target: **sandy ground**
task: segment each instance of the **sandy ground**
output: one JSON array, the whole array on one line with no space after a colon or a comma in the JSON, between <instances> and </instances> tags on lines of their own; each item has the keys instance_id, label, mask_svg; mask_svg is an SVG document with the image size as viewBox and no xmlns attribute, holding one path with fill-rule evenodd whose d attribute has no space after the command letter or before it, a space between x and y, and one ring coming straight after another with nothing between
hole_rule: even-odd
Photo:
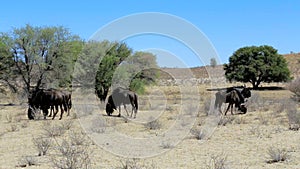
<instances>
[{"instance_id":1,"label":"sandy ground","mask_svg":"<svg viewBox=\"0 0 300 169\"><path fill-rule=\"evenodd\" d=\"M91 161L91 168L120 168L128 161L141 168L210 168L214 168L213 163L225 157L226 168L243 169L284 169L300 169L300 131L289 130L289 125L286 110L279 111L278 103L283 99L288 99L292 94L285 90L273 91L254 91L254 95L258 101L252 103L261 107L249 106L247 114L239 115L227 115L222 126L215 124L215 117L208 118L204 107L213 93L205 90L207 86L199 86L200 99L197 94L188 93L183 97L179 89L175 87L152 87L146 95L140 97L140 109L136 119L128 118L123 108L123 118L106 116L103 105L96 102L82 99L78 96L74 97L74 108L68 118L65 114L62 120L42 120L29 121L26 116L26 105L6 106L0 106L0 168L6 169L11 168L20 168L26 158L35 164L25 168L55 168L53 161L61 157L57 149L64 139L69 140L73 134L83 132L88 135L85 140ZM45 130L54 126L64 126L69 123L73 123L71 127L62 127L57 129L66 131L53 139L51 146L46 155L38 157L38 152L33 142L33 138L46 135ZM287 160L280 162L268 163L271 159L268 154L269 148L277 148L287 153ZM190 131L191 127L195 131L203 131L203 138L197 140ZM149 122L156 119L158 124L153 124L159 129L149 129ZM187 101L198 100L199 102L181 106ZM113 115L117 115L116 111Z\"/></svg>"}]
</instances>

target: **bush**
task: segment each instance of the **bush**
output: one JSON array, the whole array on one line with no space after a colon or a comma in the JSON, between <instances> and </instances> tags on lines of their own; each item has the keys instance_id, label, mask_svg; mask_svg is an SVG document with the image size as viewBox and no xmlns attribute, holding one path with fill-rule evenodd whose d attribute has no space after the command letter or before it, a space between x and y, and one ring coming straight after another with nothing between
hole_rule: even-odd
<instances>
[{"instance_id":1,"label":"bush","mask_svg":"<svg viewBox=\"0 0 300 169\"><path fill-rule=\"evenodd\" d=\"M155 130L160 129L162 125L161 124L159 120L158 119L154 119L154 117L150 117L149 120L151 122L147 122L144 126L148 129L151 130Z\"/></svg>"},{"instance_id":2,"label":"bush","mask_svg":"<svg viewBox=\"0 0 300 169\"><path fill-rule=\"evenodd\" d=\"M300 101L300 78L297 78L297 79L291 82L287 87L290 91L294 93L294 99L298 101Z\"/></svg>"},{"instance_id":3,"label":"bush","mask_svg":"<svg viewBox=\"0 0 300 169\"><path fill-rule=\"evenodd\" d=\"M215 155L211 156L210 162L209 163L207 167L207 169L225 169L229 168L227 166L227 156L222 153L223 154Z\"/></svg>"},{"instance_id":4,"label":"bush","mask_svg":"<svg viewBox=\"0 0 300 169\"><path fill-rule=\"evenodd\" d=\"M77 169L90 168L91 162L90 156L91 152L89 152L88 146L76 146L66 140L63 140L60 146L59 144L56 149L57 153L55 153L51 159L52 162L54 166L54 168L67 169Z\"/></svg>"},{"instance_id":5,"label":"bush","mask_svg":"<svg viewBox=\"0 0 300 169\"><path fill-rule=\"evenodd\" d=\"M273 147L271 147L268 149L268 153L270 160L266 161L269 163L272 163L286 161L288 157L287 151L285 149L281 149Z\"/></svg>"},{"instance_id":6,"label":"bush","mask_svg":"<svg viewBox=\"0 0 300 169\"><path fill-rule=\"evenodd\" d=\"M46 155L46 154L52 143L51 139L49 138L44 137L40 136L41 137L33 138L33 142L36 147L36 149L37 149L39 153L38 152L38 156Z\"/></svg>"},{"instance_id":7,"label":"bush","mask_svg":"<svg viewBox=\"0 0 300 169\"><path fill-rule=\"evenodd\" d=\"M193 129L192 128L191 133L197 140L201 140L205 138L206 134L205 133L202 129Z\"/></svg>"}]
</instances>

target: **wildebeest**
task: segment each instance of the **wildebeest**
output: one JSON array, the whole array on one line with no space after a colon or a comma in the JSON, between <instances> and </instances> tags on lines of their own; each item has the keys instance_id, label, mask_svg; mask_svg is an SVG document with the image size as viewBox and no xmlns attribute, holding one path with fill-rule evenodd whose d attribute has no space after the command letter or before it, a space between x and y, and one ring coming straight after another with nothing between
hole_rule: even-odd
<instances>
[{"instance_id":1,"label":"wildebeest","mask_svg":"<svg viewBox=\"0 0 300 169\"><path fill-rule=\"evenodd\" d=\"M67 116L69 116L70 111L72 107L71 92L62 90L52 89L47 89L50 90L58 92L61 92L63 95L65 103L67 106L67 110L64 110L68 112ZM54 106L55 105L51 106L49 115L47 116L51 117L52 115L53 112L54 114Z\"/></svg>"},{"instance_id":2,"label":"wildebeest","mask_svg":"<svg viewBox=\"0 0 300 169\"><path fill-rule=\"evenodd\" d=\"M219 91L215 94L216 98L215 103L215 108L218 108L221 113L221 107L223 103L229 103L229 104L225 112L225 116L226 115L229 109L230 107L231 109L231 114L233 114L233 105L235 105L242 113L246 113L247 111L247 109L244 104L245 102L245 98L247 98L251 97L251 93L250 90L245 87L241 88L242 89L238 88L232 87L231 88L227 88L227 90L223 90Z\"/></svg>"},{"instance_id":3,"label":"wildebeest","mask_svg":"<svg viewBox=\"0 0 300 169\"><path fill-rule=\"evenodd\" d=\"M52 119L54 119L59 110L59 106L61 110L61 114L59 119L61 120L63 115L64 111L67 111L67 104L63 93L57 90L48 89L38 89L33 91L32 92L28 101L29 102L28 117L29 119L33 119L34 117L35 112L37 109L41 109L43 113L45 120L48 113L48 109L52 107L56 108L53 116Z\"/></svg>"},{"instance_id":4,"label":"wildebeest","mask_svg":"<svg viewBox=\"0 0 300 169\"><path fill-rule=\"evenodd\" d=\"M132 91L119 87L114 90L113 89L112 95L109 96L107 101L106 108L106 112L109 117L113 112L115 110L118 108L119 108L119 113L118 117L122 116L121 115L121 105L123 105L126 111L128 116L129 116L128 112L126 108L126 104L131 104L132 107L131 118L134 112L134 118L136 118L136 116L138 109L138 97L136 93Z\"/></svg>"}]
</instances>

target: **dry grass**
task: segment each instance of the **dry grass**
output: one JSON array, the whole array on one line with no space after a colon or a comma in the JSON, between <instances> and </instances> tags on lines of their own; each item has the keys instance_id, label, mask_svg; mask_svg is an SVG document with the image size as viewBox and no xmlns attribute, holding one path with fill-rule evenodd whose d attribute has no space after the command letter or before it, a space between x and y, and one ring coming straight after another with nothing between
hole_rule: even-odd
<instances>
[{"instance_id":1,"label":"dry grass","mask_svg":"<svg viewBox=\"0 0 300 169\"><path fill-rule=\"evenodd\" d=\"M180 114L180 90L176 87L157 87L166 97L166 105L163 111L157 114L154 113L160 108L157 104L163 100L155 94L156 100L151 102L146 96L141 96L140 109L136 119L126 119L127 123L121 118L112 116L108 117L102 107L96 112L85 106L80 109L76 118L71 117L77 113L73 112L70 117L64 116L62 120L42 120L28 121L23 107L11 106L1 107L0 118L0 128L7 129L16 124L17 129L13 132L0 131L0 154L4 157L0 159L0 168L10 168L33 165L32 168L77 168L130 168L210 168L214 169L221 168L264 168L268 169L279 168L298 168L300 161L299 133L288 129L291 122L296 123L299 116L292 116L299 113L299 104L295 105L297 111L290 109L289 100L292 93L288 91L253 91L254 97L248 104L248 113L241 115L228 115L221 118L218 126L213 126L213 134L208 136L206 128L211 102L210 98L215 93L205 90L211 86L200 86L201 99L199 104L201 107L198 116L190 116L196 107L185 108L184 113ZM149 144L147 140L166 135L177 121L180 130L187 124L183 118L189 117L197 118L192 131L187 131L187 137L191 136L195 139L182 139L178 145L173 142L172 138L159 141L157 147L153 144L153 149L164 151L149 158L137 160L122 158L109 152L112 145L113 138L100 145L82 132L82 128L79 123L82 117L88 119L89 115L83 116L84 112L88 114L97 113L101 118L91 121L92 130L91 134L110 135L111 130L132 138L145 139L145 144ZM33 137L38 142L39 137L52 139L51 145L45 155L37 157L38 149L36 145L43 143L34 143ZM284 162L275 162L266 165L266 160L270 161L284 157L286 152L288 157ZM279 145L285 145L279 149L280 151L268 149L269 145ZM5 118L8 113L12 117ZM226 154L219 154L219 152L226 152ZM25 161L20 164L23 157ZM145 127L146 123L151 126ZM290 149L294 152L285 151ZM155 121L154 125L149 123ZM273 158L268 154L273 154Z\"/></svg>"}]
</instances>

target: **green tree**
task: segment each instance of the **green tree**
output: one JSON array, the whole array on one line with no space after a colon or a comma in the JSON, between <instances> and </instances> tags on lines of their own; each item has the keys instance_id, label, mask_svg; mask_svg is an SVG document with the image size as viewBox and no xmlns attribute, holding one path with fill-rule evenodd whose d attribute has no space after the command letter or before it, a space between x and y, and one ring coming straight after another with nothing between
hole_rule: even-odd
<instances>
[{"instance_id":1,"label":"green tree","mask_svg":"<svg viewBox=\"0 0 300 169\"><path fill-rule=\"evenodd\" d=\"M15 28L10 34L2 35L1 38L6 47L10 52L5 55L5 57L12 58L18 75L20 77L26 92L30 92L31 87L41 88L39 87L58 87L53 84L61 85L59 84L66 86L70 81L72 69L77 56L81 49L82 42L79 37L71 34L68 29L61 27L34 27L30 25L26 25L25 27L19 28ZM68 82L64 82L66 78Z\"/></svg>"},{"instance_id":2,"label":"green tree","mask_svg":"<svg viewBox=\"0 0 300 169\"><path fill-rule=\"evenodd\" d=\"M107 50L100 63L97 71L96 74L95 90L97 95L100 98L101 102L105 100L110 88L112 81L113 76L116 69L122 61L124 61L127 57L131 55L132 51L125 43L121 43L115 42L110 45L108 50Z\"/></svg>"},{"instance_id":3,"label":"green tree","mask_svg":"<svg viewBox=\"0 0 300 169\"><path fill-rule=\"evenodd\" d=\"M4 84L10 88L13 92L17 92L16 82L16 78L17 76L15 67L12 52L11 54L10 49L7 44L4 43L7 42L8 42L9 37L5 34L1 34L0 37L0 78L0 82ZM0 89L2 93L4 90L4 89Z\"/></svg>"},{"instance_id":4,"label":"green tree","mask_svg":"<svg viewBox=\"0 0 300 169\"><path fill-rule=\"evenodd\" d=\"M287 62L282 55L278 54L277 50L270 46L265 45L263 46L256 46L244 47L237 50L233 54L229 59L229 63L224 65L225 74L226 78L230 81L250 82L253 86L254 89L258 88L262 81L267 83L274 82L285 82L291 79L289 70L287 66Z\"/></svg>"},{"instance_id":5,"label":"green tree","mask_svg":"<svg viewBox=\"0 0 300 169\"><path fill-rule=\"evenodd\" d=\"M146 84L147 85L151 85L149 84L155 83L156 78L159 76L158 71L158 67L156 61L156 57L152 53L146 52L138 52L140 51L136 52L125 60L123 62L118 68L115 73L114 76L113 82L118 84L118 86L121 86L128 87L132 90L140 94L144 93Z\"/></svg>"}]
</instances>

